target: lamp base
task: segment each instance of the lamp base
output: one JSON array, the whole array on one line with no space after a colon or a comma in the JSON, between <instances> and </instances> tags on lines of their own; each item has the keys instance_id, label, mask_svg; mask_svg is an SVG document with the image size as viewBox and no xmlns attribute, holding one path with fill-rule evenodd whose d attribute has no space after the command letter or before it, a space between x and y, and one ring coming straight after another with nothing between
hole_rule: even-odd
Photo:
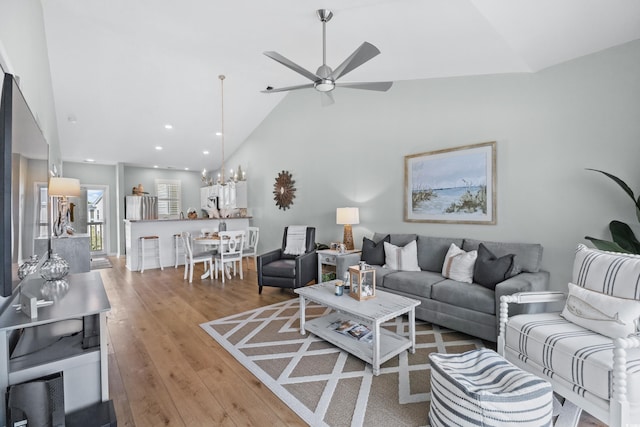
<instances>
[{"instance_id":1,"label":"lamp base","mask_svg":"<svg viewBox=\"0 0 640 427\"><path fill-rule=\"evenodd\" d=\"M348 224L344 224L343 242L347 250L354 250L354 244L352 232L352 226Z\"/></svg>"}]
</instances>

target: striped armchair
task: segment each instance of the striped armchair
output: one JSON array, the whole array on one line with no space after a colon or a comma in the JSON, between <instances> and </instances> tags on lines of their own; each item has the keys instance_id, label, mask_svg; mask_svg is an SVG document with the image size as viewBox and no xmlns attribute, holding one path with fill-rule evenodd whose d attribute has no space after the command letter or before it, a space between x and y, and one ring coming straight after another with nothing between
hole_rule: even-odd
<instances>
[{"instance_id":1,"label":"striped armchair","mask_svg":"<svg viewBox=\"0 0 640 427\"><path fill-rule=\"evenodd\" d=\"M640 313L640 256L601 251L578 245L573 268L572 283L568 287L568 295L561 292L540 292L522 293L501 297L500 312L500 331L498 341L498 352L508 360L523 369L549 381L557 394L566 399L556 425L576 425L583 409L610 426L625 426L638 422L640 415L640 336L638 332ZM562 312L525 314L508 317L508 304L566 301Z\"/></svg>"}]
</instances>

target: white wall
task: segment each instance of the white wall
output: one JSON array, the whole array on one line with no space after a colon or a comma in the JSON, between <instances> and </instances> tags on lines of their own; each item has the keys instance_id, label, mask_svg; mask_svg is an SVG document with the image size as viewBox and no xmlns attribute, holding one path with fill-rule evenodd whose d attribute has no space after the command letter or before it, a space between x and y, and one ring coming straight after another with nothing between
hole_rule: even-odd
<instances>
[{"instance_id":1,"label":"white wall","mask_svg":"<svg viewBox=\"0 0 640 427\"><path fill-rule=\"evenodd\" d=\"M5 65L10 68L5 71L20 77L20 87L50 146L52 161L59 165L61 161L57 126L47 47L44 30L42 6L40 0L0 0L0 54Z\"/></svg>"},{"instance_id":2,"label":"white wall","mask_svg":"<svg viewBox=\"0 0 640 427\"><path fill-rule=\"evenodd\" d=\"M279 247L284 225L305 224L317 226L317 241L326 243L342 239L342 227L335 224L335 208L343 206L360 206L360 225L354 226L355 242L375 232L414 232L425 235L470 237L497 241L538 242L544 245L543 267L552 273L552 288L561 289L570 280L574 248L589 234L608 238L607 223L616 218L637 225L632 202L612 181L584 168L598 168L614 173L640 192L640 77L640 40L531 74L512 74L396 82L387 94L336 88L334 106L321 108L318 94L311 91L292 91L227 162L231 165L241 164L248 174L249 198L254 224L261 227L260 252ZM487 141L497 141L497 225L464 225L403 222L403 156ZM274 205L272 192L275 176L282 170L289 170L296 181L297 193L291 210L281 211Z\"/></svg>"}]
</instances>

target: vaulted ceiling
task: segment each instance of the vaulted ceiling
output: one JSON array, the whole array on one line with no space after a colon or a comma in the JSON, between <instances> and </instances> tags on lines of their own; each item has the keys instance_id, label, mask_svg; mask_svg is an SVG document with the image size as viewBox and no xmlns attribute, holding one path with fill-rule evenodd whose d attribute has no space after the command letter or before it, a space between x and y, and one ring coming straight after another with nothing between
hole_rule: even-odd
<instances>
[{"instance_id":1,"label":"vaulted ceiling","mask_svg":"<svg viewBox=\"0 0 640 427\"><path fill-rule=\"evenodd\" d=\"M46 33L62 153L65 160L82 162L88 159L107 164L119 163L197 170L220 167L221 93L219 74L227 75L224 84L225 153L233 153L287 93L261 94L267 86L279 87L308 83L306 79L263 55L263 51L275 51L313 72L322 64L322 28L314 10L327 7L335 14L327 26L327 64L335 68L365 40L378 47L382 53L344 77L341 81L396 81L498 73L535 72L546 67L640 38L640 1L634 0L330 0L315 3L296 0L261 1L169 0L42 0ZM340 103L339 91L355 89L335 88L334 97ZM388 93L379 92L380 103Z\"/></svg>"}]
</instances>

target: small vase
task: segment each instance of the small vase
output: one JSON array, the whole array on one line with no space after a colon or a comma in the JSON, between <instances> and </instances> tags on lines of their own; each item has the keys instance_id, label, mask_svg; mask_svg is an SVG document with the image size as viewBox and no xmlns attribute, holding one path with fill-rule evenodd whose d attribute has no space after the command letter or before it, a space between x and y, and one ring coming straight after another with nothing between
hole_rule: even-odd
<instances>
[{"instance_id":1,"label":"small vase","mask_svg":"<svg viewBox=\"0 0 640 427\"><path fill-rule=\"evenodd\" d=\"M38 263L38 255L32 255L29 260L25 261L18 269L18 275L19 279L23 279L27 276L36 272Z\"/></svg>"},{"instance_id":2,"label":"small vase","mask_svg":"<svg viewBox=\"0 0 640 427\"><path fill-rule=\"evenodd\" d=\"M227 226L225 221L220 221L219 226L219 231L223 231L221 232L227 231Z\"/></svg>"},{"instance_id":3,"label":"small vase","mask_svg":"<svg viewBox=\"0 0 640 427\"><path fill-rule=\"evenodd\" d=\"M52 253L49 258L43 264L41 268L40 273L41 277L47 281L58 281L63 279L69 272L69 266L68 262L56 254Z\"/></svg>"}]
</instances>

